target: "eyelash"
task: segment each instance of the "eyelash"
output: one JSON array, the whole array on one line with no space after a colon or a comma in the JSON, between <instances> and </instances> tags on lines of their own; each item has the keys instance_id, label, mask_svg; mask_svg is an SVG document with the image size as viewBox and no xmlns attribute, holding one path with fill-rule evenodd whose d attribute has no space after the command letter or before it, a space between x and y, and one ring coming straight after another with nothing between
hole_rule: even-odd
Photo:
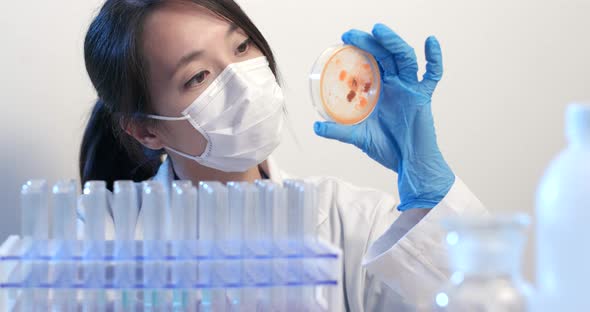
<instances>
[{"instance_id":1,"label":"eyelash","mask_svg":"<svg viewBox=\"0 0 590 312\"><path fill-rule=\"evenodd\" d=\"M210 73L210 72L206 70L198 73L185 83L185 88L189 88L195 85L200 85ZM202 79L200 79L200 76L202 76ZM202 81L197 81L200 80Z\"/></svg>"},{"instance_id":2,"label":"eyelash","mask_svg":"<svg viewBox=\"0 0 590 312\"><path fill-rule=\"evenodd\" d=\"M251 43L251 39L249 38L248 38L240 44L237 48L236 50L238 50L239 54L243 54L247 52L249 49ZM243 47L244 51L239 51L242 46Z\"/></svg>"},{"instance_id":3,"label":"eyelash","mask_svg":"<svg viewBox=\"0 0 590 312\"><path fill-rule=\"evenodd\" d=\"M207 69L198 73L185 83L185 88L189 88L193 86L202 84L205 79L210 73ZM248 52L249 48L251 44L251 40L252 39L248 38L239 45L236 50L237 51L236 55L242 55ZM243 51L239 51L243 49L245 50Z\"/></svg>"}]
</instances>

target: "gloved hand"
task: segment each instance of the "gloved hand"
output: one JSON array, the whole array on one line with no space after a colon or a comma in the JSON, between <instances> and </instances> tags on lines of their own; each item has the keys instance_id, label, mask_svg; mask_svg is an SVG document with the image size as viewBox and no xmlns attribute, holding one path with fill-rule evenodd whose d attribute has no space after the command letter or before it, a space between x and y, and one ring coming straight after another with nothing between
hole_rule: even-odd
<instances>
[{"instance_id":1,"label":"gloved hand","mask_svg":"<svg viewBox=\"0 0 590 312\"><path fill-rule=\"evenodd\" d=\"M347 31L342 37L343 43L355 46L373 55L379 64L382 78L382 88L378 103L372 114L362 123L352 126L342 125L331 122L315 122L314 127L315 133L320 136L355 145L370 157L386 167L398 173L398 188L401 201L398 210L403 211L412 208L431 208L437 205L448 192L454 182L455 177L438 148L431 108L431 97L443 72L442 56L439 44L435 37L430 37L426 40L425 49L427 64L422 81L418 81L417 75L418 67L414 50L400 37L385 25L378 24L373 27L372 35L358 30Z\"/></svg>"}]
</instances>

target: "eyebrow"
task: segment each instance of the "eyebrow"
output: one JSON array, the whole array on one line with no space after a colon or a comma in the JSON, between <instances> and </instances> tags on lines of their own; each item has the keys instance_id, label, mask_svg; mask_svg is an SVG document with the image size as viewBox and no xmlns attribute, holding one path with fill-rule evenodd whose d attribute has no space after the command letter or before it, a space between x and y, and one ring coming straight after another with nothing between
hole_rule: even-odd
<instances>
[{"instance_id":1,"label":"eyebrow","mask_svg":"<svg viewBox=\"0 0 590 312\"><path fill-rule=\"evenodd\" d=\"M173 72L172 70L172 75L174 75L180 68L193 61L201 57L204 52L203 50L197 50L190 52L181 57L180 59L175 66ZM232 23L228 29L225 36L226 38L228 37L239 29L239 28L236 24Z\"/></svg>"}]
</instances>

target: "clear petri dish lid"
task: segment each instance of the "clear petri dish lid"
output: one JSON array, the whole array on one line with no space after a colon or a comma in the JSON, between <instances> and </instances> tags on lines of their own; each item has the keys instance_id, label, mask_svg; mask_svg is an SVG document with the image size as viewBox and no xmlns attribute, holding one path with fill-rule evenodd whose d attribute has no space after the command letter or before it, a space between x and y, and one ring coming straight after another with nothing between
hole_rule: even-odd
<instances>
[{"instance_id":1,"label":"clear petri dish lid","mask_svg":"<svg viewBox=\"0 0 590 312\"><path fill-rule=\"evenodd\" d=\"M310 91L313 103L318 112L324 119L347 125L357 124L365 120L370 115L377 105L381 89L381 76L377 62L372 55L360 49L350 45L337 45L324 50L316 61L309 76L310 82Z\"/></svg>"}]
</instances>

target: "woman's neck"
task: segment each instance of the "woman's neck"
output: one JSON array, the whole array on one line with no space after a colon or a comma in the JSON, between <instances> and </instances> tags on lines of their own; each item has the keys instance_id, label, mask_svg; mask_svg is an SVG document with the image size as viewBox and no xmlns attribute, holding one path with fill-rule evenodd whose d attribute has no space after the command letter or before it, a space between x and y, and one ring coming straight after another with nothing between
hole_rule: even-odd
<instances>
[{"instance_id":1,"label":"woman's neck","mask_svg":"<svg viewBox=\"0 0 590 312\"><path fill-rule=\"evenodd\" d=\"M207 167L200 164L195 161L177 155L169 154L168 156L173 165L172 168L180 180L190 180L195 186L201 181L218 181L224 183L232 181L247 182L254 182L255 180L262 179L262 175L258 166L253 167L244 172L225 172Z\"/></svg>"}]
</instances>

